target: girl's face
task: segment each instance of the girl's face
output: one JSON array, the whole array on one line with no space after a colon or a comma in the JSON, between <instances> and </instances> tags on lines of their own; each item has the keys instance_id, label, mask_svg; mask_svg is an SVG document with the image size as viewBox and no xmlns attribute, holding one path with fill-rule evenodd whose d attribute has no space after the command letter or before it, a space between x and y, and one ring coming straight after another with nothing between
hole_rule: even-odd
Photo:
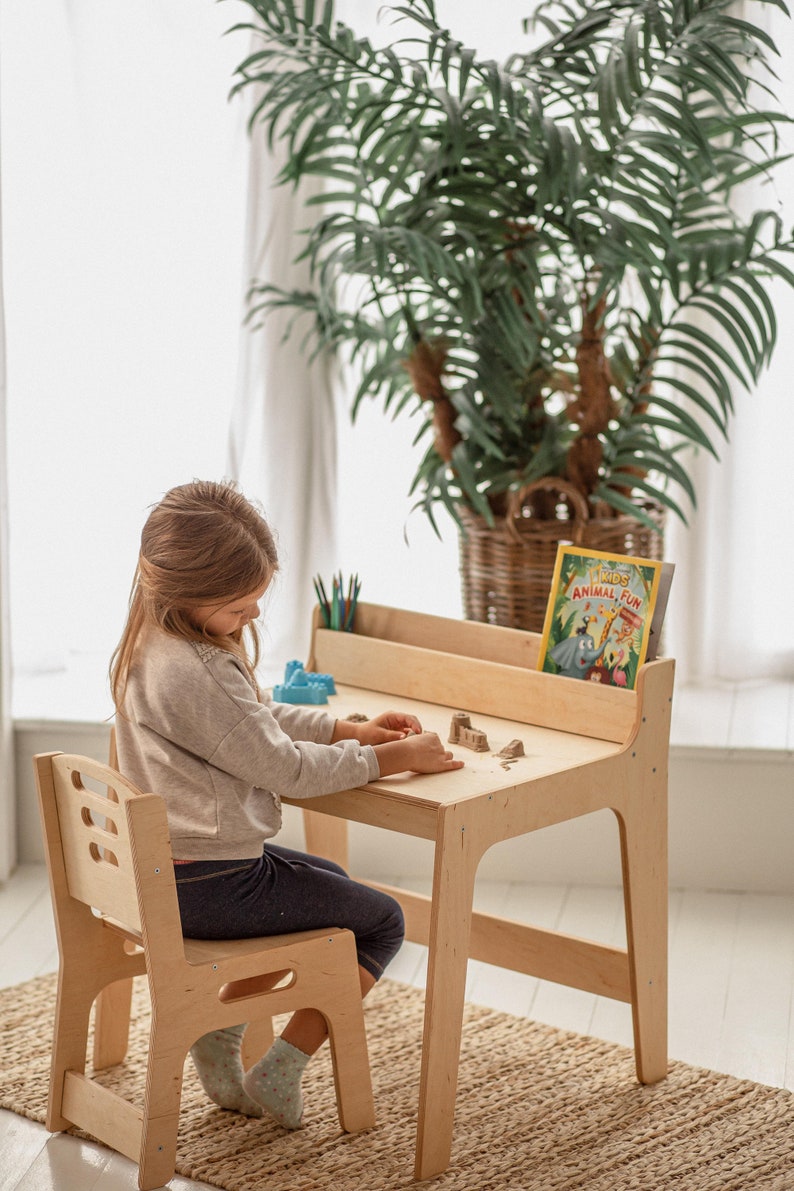
<instances>
[{"instance_id":1,"label":"girl's face","mask_svg":"<svg viewBox=\"0 0 794 1191\"><path fill-rule=\"evenodd\" d=\"M189 617L195 626L211 636L228 636L241 629L250 622L258 618L260 614L260 603L269 585L267 583L253 592L245 594L222 605L214 604L199 606L190 610Z\"/></svg>"}]
</instances>

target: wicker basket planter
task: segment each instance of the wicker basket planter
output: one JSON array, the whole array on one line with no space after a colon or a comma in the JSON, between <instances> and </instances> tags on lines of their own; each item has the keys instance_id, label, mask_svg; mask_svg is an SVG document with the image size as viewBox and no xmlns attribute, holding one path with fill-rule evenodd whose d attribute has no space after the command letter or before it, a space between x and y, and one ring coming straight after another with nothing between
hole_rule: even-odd
<instances>
[{"instance_id":1,"label":"wicker basket planter","mask_svg":"<svg viewBox=\"0 0 794 1191\"><path fill-rule=\"evenodd\" d=\"M654 530L627 515L616 516L608 510L591 512L581 493L561 479L551 478L536 482L515 494L504 517L491 527L484 518L461 506L460 565L465 619L541 632L559 543L573 544L597 550L657 559L663 558L664 534L664 510L653 502L643 505L655 524Z\"/></svg>"}]
</instances>

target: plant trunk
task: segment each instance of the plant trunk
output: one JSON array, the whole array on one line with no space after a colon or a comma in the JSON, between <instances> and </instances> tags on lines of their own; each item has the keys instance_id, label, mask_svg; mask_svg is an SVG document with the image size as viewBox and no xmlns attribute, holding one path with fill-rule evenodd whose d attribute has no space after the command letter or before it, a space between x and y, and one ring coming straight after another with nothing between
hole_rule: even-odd
<instances>
[{"instance_id":1,"label":"plant trunk","mask_svg":"<svg viewBox=\"0 0 794 1191\"><path fill-rule=\"evenodd\" d=\"M420 339L404 365L410 376L415 391L422 401L431 401L433 406L434 447L439 456L447 463L451 462L453 449L462 437L454 425L457 413L444 387L442 378L448 351L447 344L441 339L432 340Z\"/></svg>"},{"instance_id":2,"label":"plant trunk","mask_svg":"<svg viewBox=\"0 0 794 1191\"><path fill-rule=\"evenodd\" d=\"M607 302L603 297L591 308L589 293L585 287L582 297L582 332L576 355L579 384L579 396L569 409L570 418L578 425L578 435L569 448L566 464L566 477L588 498L598 486L603 453L599 435L604 433L615 410L615 403L611 393L611 376L603 345L603 318Z\"/></svg>"}]
</instances>

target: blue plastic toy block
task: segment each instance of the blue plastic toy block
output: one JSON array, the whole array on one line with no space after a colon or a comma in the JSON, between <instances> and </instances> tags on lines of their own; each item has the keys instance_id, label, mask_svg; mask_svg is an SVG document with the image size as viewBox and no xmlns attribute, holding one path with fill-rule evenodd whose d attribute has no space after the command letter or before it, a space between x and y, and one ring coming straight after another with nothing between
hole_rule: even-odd
<instances>
[{"instance_id":1,"label":"blue plastic toy block","mask_svg":"<svg viewBox=\"0 0 794 1191\"><path fill-rule=\"evenodd\" d=\"M319 704L328 703L328 694L336 694L335 684L331 675L305 671L303 664L297 660L287 662L285 669L285 679L283 684L276 684L273 689L273 697L277 702Z\"/></svg>"}]
</instances>

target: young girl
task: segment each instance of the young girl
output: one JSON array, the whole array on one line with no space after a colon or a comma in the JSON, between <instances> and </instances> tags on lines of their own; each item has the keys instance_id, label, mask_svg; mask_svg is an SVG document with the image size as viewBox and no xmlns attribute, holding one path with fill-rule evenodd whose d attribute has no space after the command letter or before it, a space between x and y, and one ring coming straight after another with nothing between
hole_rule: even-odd
<instances>
[{"instance_id":1,"label":"young girl","mask_svg":"<svg viewBox=\"0 0 794 1191\"><path fill-rule=\"evenodd\" d=\"M152 511L144 526L126 627L111 662L111 685L117 712L116 731L120 768L139 787L161 793L166 803L184 936L214 939L252 937L336 926L351 929L356 937L362 995L368 992L403 942L403 916L396 900L351 880L337 864L271 844L281 825L280 797L308 798L358 786L399 771L438 772L461 768L434 733L424 733L415 715L388 711L362 724L340 721L321 709L275 703L257 687L258 639L255 628L262 600L279 566L272 531L255 507L230 484L195 482L172 489ZM190 1051L205 1091L217 1105L256 1117L267 1112L288 1129L301 1127L303 1103L300 1085L305 1065L327 1036L325 1019L314 1009L296 1011L268 1053L245 1074L239 1052L245 1024L203 1036Z\"/></svg>"}]
</instances>

